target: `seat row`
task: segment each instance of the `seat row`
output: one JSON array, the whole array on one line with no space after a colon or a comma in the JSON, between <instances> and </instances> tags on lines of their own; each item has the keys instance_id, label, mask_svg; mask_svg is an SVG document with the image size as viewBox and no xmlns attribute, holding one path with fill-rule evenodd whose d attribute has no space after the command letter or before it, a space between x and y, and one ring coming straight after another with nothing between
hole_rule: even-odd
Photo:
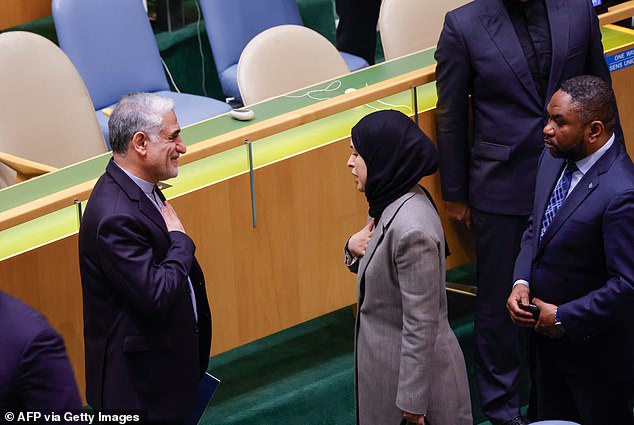
<instances>
[{"instance_id":1,"label":"seat row","mask_svg":"<svg viewBox=\"0 0 634 425\"><path fill-rule=\"evenodd\" d=\"M141 1L119 0L52 0L53 17L61 50L48 40L30 33L12 32L0 34L0 89L5 94L1 103L0 125L4 134L0 141L0 187L54 170L106 152L109 148L107 133L108 111L127 93L140 91L153 92L174 99L180 125L185 126L228 112L231 108L227 103L214 99L170 90L154 35ZM225 94L248 105L368 66L363 59L337 50L325 37L303 26L295 0L200 0L201 6L219 77ZM410 16L428 19L421 5L428 3L414 0L385 0L381 13L380 26L387 59L434 45L445 10L433 11L438 28L426 28ZM465 1L452 0L446 10Z\"/></svg>"}]
</instances>

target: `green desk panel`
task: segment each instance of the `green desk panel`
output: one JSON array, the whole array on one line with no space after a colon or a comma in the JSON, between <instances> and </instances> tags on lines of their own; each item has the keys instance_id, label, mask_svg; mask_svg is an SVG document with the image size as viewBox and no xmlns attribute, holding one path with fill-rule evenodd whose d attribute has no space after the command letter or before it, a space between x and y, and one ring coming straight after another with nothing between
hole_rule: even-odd
<instances>
[{"instance_id":1,"label":"green desk panel","mask_svg":"<svg viewBox=\"0 0 634 425\"><path fill-rule=\"evenodd\" d=\"M632 41L634 38L634 33L632 30L614 26L612 27L604 27L601 29L602 37L602 41L605 51L610 51L622 48L632 43Z\"/></svg>"},{"instance_id":2,"label":"green desk panel","mask_svg":"<svg viewBox=\"0 0 634 425\"><path fill-rule=\"evenodd\" d=\"M433 54L434 50L430 49L410 56L377 65L335 80L261 103L252 107L257 118L248 122L237 121L225 115L202 122L183 129L183 140L189 145L278 116L341 94L348 88L359 88L377 83L434 64ZM411 95L409 91L366 104L272 136L253 143L254 167L258 168L333 142L349 135L350 129L359 119L377 109L398 109L407 114L412 114ZM4 211L98 177L102 174L110 154L103 155L0 191L0 211ZM77 213L74 205L0 232L0 261L6 258L77 232ZM165 190L166 197L173 198L249 171L246 147L238 147L180 167L179 176L167 182L173 186ZM606 50L618 49L634 42L634 34L608 28L602 28L604 46ZM424 111L435 107L436 99L435 84L431 83L418 88L419 111ZM257 198L257 178L256 174L255 187ZM345 167L345 157L341 163Z\"/></svg>"},{"instance_id":3,"label":"green desk panel","mask_svg":"<svg viewBox=\"0 0 634 425\"><path fill-rule=\"evenodd\" d=\"M252 144L254 165L256 169L315 148L326 145L349 135L351 127L364 116L378 109L398 109L411 116L411 92L405 92L361 106L340 113L257 141ZM74 205L0 232L0 261L28 250L73 234L78 231L77 209ZM248 167L247 146L228 150L189 164L179 167L179 177L167 181L172 186L163 190L168 199L208 186L249 171ZM417 90L421 110L434 108L435 103L435 84L429 84ZM95 177L102 174L109 155L99 158L101 162L100 167ZM255 183L256 197L258 185L256 173ZM342 158L341 166L345 167L346 158ZM71 172L70 167L64 172Z\"/></svg>"},{"instance_id":4,"label":"green desk panel","mask_svg":"<svg viewBox=\"0 0 634 425\"><path fill-rule=\"evenodd\" d=\"M23 204L60 191L97 177L102 173L110 153L103 156L70 166L55 173L48 174L21 184L0 190L0 212L5 211ZM317 103L319 101L307 96L301 97L279 97L252 107L257 117L253 120L246 122L238 121L226 115L221 116L184 128L182 133L185 144L190 145L235 130ZM388 63L384 63L340 78L341 84L339 89L325 93L329 97L343 94L346 88L359 88L389 79L434 63L432 51L427 51ZM302 95L310 90L304 88L293 95ZM323 83L320 88L327 87Z\"/></svg>"},{"instance_id":5,"label":"green desk panel","mask_svg":"<svg viewBox=\"0 0 634 425\"><path fill-rule=\"evenodd\" d=\"M104 154L104 156L71 166L63 170L36 178L21 184L0 190L0 212L7 210L42 197L68 188L97 177L102 173L109 154ZM318 101L305 96L300 98L281 97L256 105L252 108L256 114L256 118L248 122L236 121L225 114L183 129L184 142L189 145L281 115L318 102ZM340 78L341 85L338 89L328 93L328 97L343 94L346 88L359 88L407 73L435 63L433 58L434 48L426 51L377 65ZM609 28L602 28L604 46L606 50L612 50L634 42L634 34ZM306 93L311 89L303 89L293 94L298 95ZM328 84L313 88L324 88Z\"/></svg>"}]
</instances>

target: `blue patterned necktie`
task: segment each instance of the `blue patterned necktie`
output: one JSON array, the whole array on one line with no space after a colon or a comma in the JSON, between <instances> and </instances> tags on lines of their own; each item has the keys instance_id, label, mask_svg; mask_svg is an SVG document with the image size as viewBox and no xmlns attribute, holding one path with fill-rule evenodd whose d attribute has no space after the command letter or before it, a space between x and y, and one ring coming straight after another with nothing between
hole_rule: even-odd
<instances>
[{"instance_id":1,"label":"blue patterned necktie","mask_svg":"<svg viewBox=\"0 0 634 425\"><path fill-rule=\"evenodd\" d=\"M564 170L563 175L557 184L551 195L542 222L540 237L540 242L545 232L551 223L555 215L560 208L567 196L571 183L573 173L579 170L575 163L571 161L569 162Z\"/></svg>"}]
</instances>

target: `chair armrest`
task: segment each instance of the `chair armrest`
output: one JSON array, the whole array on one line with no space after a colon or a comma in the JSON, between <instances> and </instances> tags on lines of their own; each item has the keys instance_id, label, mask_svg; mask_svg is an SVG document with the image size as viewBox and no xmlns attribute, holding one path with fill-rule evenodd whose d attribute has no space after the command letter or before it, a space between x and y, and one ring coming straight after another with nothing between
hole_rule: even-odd
<instances>
[{"instance_id":1,"label":"chair armrest","mask_svg":"<svg viewBox=\"0 0 634 425\"><path fill-rule=\"evenodd\" d=\"M40 175L57 170L57 168L26 159L6 153L0 151L0 162L17 172L16 182L21 182Z\"/></svg>"}]
</instances>

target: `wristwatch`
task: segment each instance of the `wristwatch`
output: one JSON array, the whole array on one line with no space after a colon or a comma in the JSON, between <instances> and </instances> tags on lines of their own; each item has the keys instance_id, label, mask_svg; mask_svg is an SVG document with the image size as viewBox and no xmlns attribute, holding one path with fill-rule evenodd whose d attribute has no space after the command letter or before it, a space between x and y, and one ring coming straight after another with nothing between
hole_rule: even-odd
<instances>
[{"instance_id":1,"label":"wristwatch","mask_svg":"<svg viewBox=\"0 0 634 425\"><path fill-rule=\"evenodd\" d=\"M348 246L349 238L344 247L344 262L346 266L350 266L354 264L358 258L353 256L351 252L349 251Z\"/></svg>"},{"instance_id":2,"label":"wristwatch","mask_svg":"<svg viewBox=\"0 0 634 425\"><path fill-rule=\"evenodd\" d=\"M562 334L565 333L565 329L559 317L558 312L558 307L555 312L555 326Z\"/></svg>"}]
</instances>

